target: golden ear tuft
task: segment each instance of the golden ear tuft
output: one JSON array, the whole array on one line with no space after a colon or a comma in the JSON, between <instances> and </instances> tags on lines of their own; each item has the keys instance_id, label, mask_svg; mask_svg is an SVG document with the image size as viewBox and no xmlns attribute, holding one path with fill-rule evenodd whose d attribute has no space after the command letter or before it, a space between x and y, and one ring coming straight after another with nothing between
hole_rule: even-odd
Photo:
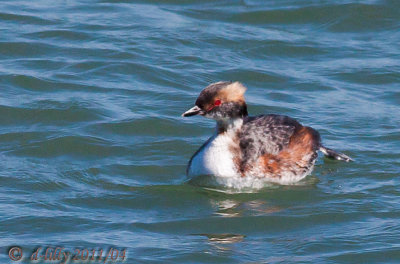
<instances>
[{"instance_id":1,"label":"golden ear tuft","mask_svg":"<svg viewBox=\"0 0 400 264\"><path fill-rule=\"evenodd\" d=\"M226 96L229 101L244 101L244 93L246 92L247 88L241 83L237 81L226 86L223 90Z\"/></svg>"}]
</instances>

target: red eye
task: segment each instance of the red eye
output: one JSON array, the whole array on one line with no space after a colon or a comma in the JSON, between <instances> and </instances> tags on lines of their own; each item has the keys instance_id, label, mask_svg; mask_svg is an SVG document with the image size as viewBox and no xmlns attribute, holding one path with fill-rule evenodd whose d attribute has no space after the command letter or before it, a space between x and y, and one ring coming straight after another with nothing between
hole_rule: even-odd
<instances>
[{"instance_id":1,"label":"red eye","mask_svg":"<svg viewBox=\"0 0 400 264\"><path fill-rule=\"evenodd\" d=\"M218 99L214 102L214 106L220 106L221 105L221 101L222 100Z\"/></svg>"}]
</instances>

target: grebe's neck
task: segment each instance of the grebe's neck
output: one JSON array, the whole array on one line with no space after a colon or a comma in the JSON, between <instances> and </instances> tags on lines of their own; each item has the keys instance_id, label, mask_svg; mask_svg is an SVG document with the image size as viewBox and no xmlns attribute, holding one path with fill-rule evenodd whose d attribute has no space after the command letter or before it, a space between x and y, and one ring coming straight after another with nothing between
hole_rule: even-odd
<instances>
[{"instance_id":1,"label":"grebe's neck","mask_svg":"<svg viewBox=\"0 0 400 264\"><path fill-rule=\"evenodd\" d=\"M217 132L218 134L228 132L228 133L233 132L235 133L238 130L242 127L243 123L243 117L237 117L235 118L225 119L217 120Z\"/></svg>"}]
</instances>

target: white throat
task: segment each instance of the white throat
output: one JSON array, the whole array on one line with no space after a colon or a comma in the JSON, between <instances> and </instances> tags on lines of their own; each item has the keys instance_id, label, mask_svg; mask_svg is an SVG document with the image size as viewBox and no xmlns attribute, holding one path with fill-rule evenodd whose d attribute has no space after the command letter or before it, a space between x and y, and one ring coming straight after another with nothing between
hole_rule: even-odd
<instances>
[{"instance_id":1,"label":"white throat","mask_svg":"<svg viewBox=\"0 0 400 264\"><path fill-rule=\"evenodd\" d=\"M213 175L219 177L235 177L239 175L237 168L234 162L235 155L239 155L234 150L239 148L239 141L236 133L241 127L243 123L243 119L240 118L232 120L226 120L224 124L218 121L216 131L207 143L193 158L188 171L190 176L207 175ZM224 132L220 132L222 128Z\"/></svg>"}]
</instances>

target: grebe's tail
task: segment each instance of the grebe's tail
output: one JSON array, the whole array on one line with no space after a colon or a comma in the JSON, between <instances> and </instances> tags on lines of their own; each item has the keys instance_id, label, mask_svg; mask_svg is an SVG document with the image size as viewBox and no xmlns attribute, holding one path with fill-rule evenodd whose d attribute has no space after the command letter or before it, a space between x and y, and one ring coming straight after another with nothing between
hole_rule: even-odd
<instances>
[{"instance_id":1,"label":"grebe's tail","mask_svg":"<svg viewBox=\"0 0 400 264\"><path fill-rule=\"evenodd\" d=\"M353 159L348 156L344 154L331 149L327 148L323 146L322 145L319 149L326 157L337 160L345 161L347 162L354 161Z\"/></svg>"}]
</instances>

